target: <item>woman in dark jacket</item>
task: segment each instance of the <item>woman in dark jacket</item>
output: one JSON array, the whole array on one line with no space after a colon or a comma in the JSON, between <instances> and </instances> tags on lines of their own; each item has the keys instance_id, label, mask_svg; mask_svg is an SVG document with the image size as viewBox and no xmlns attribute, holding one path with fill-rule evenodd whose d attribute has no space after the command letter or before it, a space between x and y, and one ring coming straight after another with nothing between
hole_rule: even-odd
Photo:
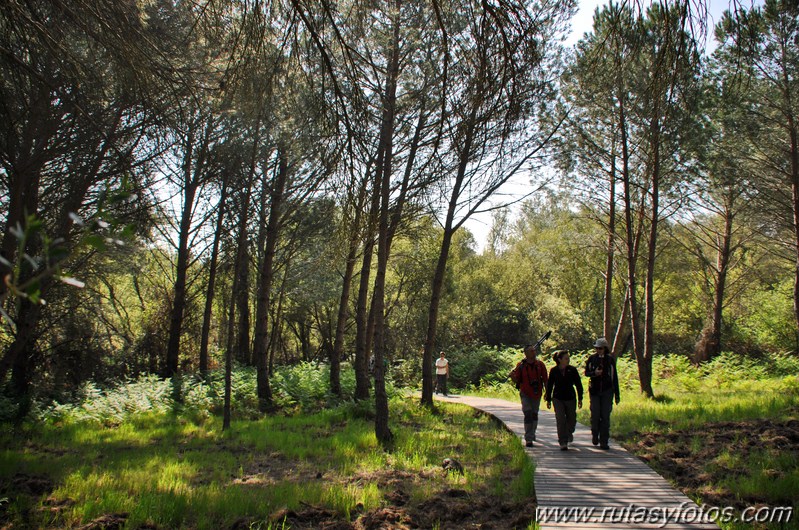
<instances>
[{"instance_id":1,"label":"woman in dark jacket","mask_svg":"<svg viewBox=\"0 0 799 530\"><path fill-rule=\"evenodd\" d=\"M609 450L610 416L614 401L618 406L620 399L620 395L618 375L616 369L616 358L611 355L609 344L605 338L601 337L597 340L594 346L596 352L587 359L586 364L585 374L589 379L589 388L591 419L592 441L593 445L599 445L602 450Z\"/></svg>"},{"instance_id":2,"label":"woman in dark jacket","mask_svg":"<svg viewBox=\"0 0 799 530\"><path fill-rule=\"evenodd\" d=\"M546 390L547 409L551 408L553 401L556 418L558 440L561 450L568 450L568 443L573 442L573 435L576 425L576 413L577 407L582 408L583 388L580 375L577 369L569 364L570 358L568 351L563 350L553 353L553 359L557 364L550 370Z\"/></svg>"}]
</instances>

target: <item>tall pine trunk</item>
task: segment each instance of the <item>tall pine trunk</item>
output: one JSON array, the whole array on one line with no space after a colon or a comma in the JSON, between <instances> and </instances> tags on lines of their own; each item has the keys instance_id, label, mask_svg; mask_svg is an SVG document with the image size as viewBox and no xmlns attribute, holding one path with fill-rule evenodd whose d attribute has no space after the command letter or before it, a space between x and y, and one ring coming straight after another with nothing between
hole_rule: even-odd
<instances>
[{"instance_id":1,"label":"tall pine trunk","mask_svg":"<svg viewBox=\"0 0 799 530\"><path fill-rule=\"evenodd\" d=\"M799 134L797 127L796 119L792 111L793 107L790 101L790 92L786 91L786 95L789 99L786 106L789 110L787 113L789 136L791 182L794 238L794 250L796 254L794 277L793 304L794 314L796 320L798 337L799 337ZM788 82L788 77L785 73L785 81Z\"/></svg>"},{"instance_id":2,"label":"tall pine trunk","mask_svg":"<svg viewBox=\"0 0 799 530\"><path fill-rule=\"evenodd\" d=\"M629 164L629 157L627 127L624 100L619 97L620 121L620 127L622 142L622 172L624 209L626 232L627 262L630 323L632 335L633 348L635 359L639 362L642 354L642 345L639 330L637 299L637 279L636 275L637 247L633 222L632 187Z\"/></svg>"},{"instance_id":3,"label":"tall pine trunk","mask_svg":"<svg viewBox=\"0 0 799 530\"><path fill-rule=\"evenodd\" d=\"M385 286L390 246L390 228L389 224L390 204L390 191L393 156L393 137L396 107L396 93L399 70L400 40L399 41L401 0L397 0L394 7L393 36L388 70L379 148L384 157L376 173L374 192L380 195L378 234L377 267L373 292L374 316L374 376L375 398L375 433L379 442L386 448L394 438L389 426L389 417L388 400L385 384L385 351L386 347L385 334Z\"/></svg>"},{"instance_id":4,"label":"tall pine trunk","mask_svg":"<svg viewBox=\"0 0 799 530\"><path fill-rule=\"evenodd\" d=\"M654 288L655 266L657 251L658 227L660 214L659 205L660 182L661 178L660 141L660 126L659 109L656 108L651 128L652 167L651 186L651 207L650 228L648 242L647 269L645 281L645 323L643 355L638 358L638 368L641 391L648 397L654 397L654 392L652 386L652 366L654 351L654 317L655 313L654 298Z\"/></svg>"},{"instance_id":5,"label":"tall pine trunk","mask_svg":"<svg viewBox=\"0 0 799 530\"><path fill-rule=\"evenodd\" d=\"M614 151L611 162L611 169L609 193L609 207L607 248L605 274L605 281L603 301L603 335L609 342L613 343L612 302L612 296L614 268L616 229L616 156Z\"/></svg>"},{"instance_id":6,"label":"tall pine trunk","mask_svg":"<svg viewBox=\"0 0 799 530\"><path fill-rule=\"evenodd\" d=\"M222 184L222 188L218 205L217 220L214 235L211 257L209 265L209 274L203 318L199 360L199 369L202 374L206 373L209 367L208 350L214 296L219 248L226 208L227 190L227 172Z\"/></svg>"},{"instance_id":7,"label":"tall pine trunk","mask_svg":"<svg viewBox=\"0 0 799 530\"><path fill-rule=\"evenodd\" d=\"M695 347L693 359L696 364L709 360L721 352L721 333L723 314L724 297L726 288L728 269L731 257L733 222L733 216L731 210L725 209L725 225L721 243L718 249L717 254L712 307L707 322Z\"/></svg>"},{"instance_id":8,"label":"tall pine trunk","mask_svg":"<svg viewBox=\"0 0 799 530\"><path fill-rule=\"evenodd\" d=\"M376 224L371 219L376 214L378 206L374 204L376 198L379 202L378 192L373 191L373 198L370 210L368 226L365 237L359 282L358 297L356 305L356 338L355 351L356 399L361 400L368 399L370 394L369 376L368 371L370 347L367 341L369 322L369 289L374 248L374 228Z\"/></svg>"},{"instance_id":9,"label":"tall pine trunk","mask_svg":"<svg viewBox=\"0 0 799 530\"><path fill-rule=\"evenodd\" d=\"M448 204L447 212L442 242L431 288L431 298L428 313L428 325L423 354L422 389L422 403L431 407L433 401L433 360L436 347L436 343L438 316L447 264L454 228L454 218L466 173L471 156L472 147L476 128L476 120L479 104L475 103L466 124L463 146L460 152L458 168Z\"/></svg>"},{"instance_id":10,"label":"tall pine trunk","mask_svg":"<svg viewBox=\"0 0 799 530\"><path fill-rule=\"evenodd\" d=\"M330 378L331 392L335 395L341 395L340 374L340 364L344 351L344 341L347 321L349 314L350 296L357 258L363 211L369 179L365 177L361 181L358 192L355 196L354 209L354 216L350 228L350 234L345 265L345 269L342 280L342 287L337 316L334 340L330 357ZM361 377L365 381L368 375L365 371L359 375L356 357L356 381ZM359 399L363 397L356 390L356 395ZM368 383L365 392L368 398Z\"/></svg>"},{"instance_id":11,"label":"tall pine trunk","mask_svg":"<svg viewBox=\"0 0 799 530\"><path fill-rule=\"evenodd\" d=\"M271 291L274 274L273 268L280 228L285 191L288 179L288 168L287 153L283 148L279 148L277 153L278 159L278 166L277 171L270 194L269 217L267 225L265 246L259 269L256 309L256 318L253 350L256 363L256 380L259 409L266 412L272 405L272 395L269 379L268 336L268 318L270 309ZM263 193L267 193L265 181Z\"/></svg>"}]
</instances>

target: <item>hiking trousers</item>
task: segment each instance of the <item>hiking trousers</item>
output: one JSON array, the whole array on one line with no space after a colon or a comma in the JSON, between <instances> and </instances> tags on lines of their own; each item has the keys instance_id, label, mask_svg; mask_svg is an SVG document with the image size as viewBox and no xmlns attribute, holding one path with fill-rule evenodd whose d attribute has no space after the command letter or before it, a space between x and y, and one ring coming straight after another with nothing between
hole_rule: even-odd
<instances>
[{"instance_id":1,"label":"hiking trousers","mask_svg":"<svg viewBox=\"0 0 799 530\"><path fill-rule=\"evenodd\" d=\"M437 384L436 393L443 393L444 395L448 395L447 384L447 380L448 376L445 374L437 374Z\"/></svg>"},{"instance_id":2,"label":"hiking trousers","mask_svg":"<svg viewBox=\"0 0 799 530\"><path fill-rule=\"evenodd\" d=\"M613 405L614 396L613 389L609 389L601 393L595 394L590 394L591 430L593 436L598 436L600 445L604 446L608 445L610 426L610 417Z\"/></svg>"},{"instance_id":3,"label":"hiking trousers","mask_svg":"<svg viewBox=\"0 0 799 530\"><path fill-rule=\"evenodd\" d=\"M534 398L530 397L525 394L520 392L520 395L524 419L525 437L525 442L531 442L535 441L538 422L538 416L541 397Z\"/></svg>"},{"instance_id":4,"label":"hiking trousers","mask_svg":"<svg viewBox=\"0 0 799 530\"><path fill-rule=\"evenodd\" d=\"M558 442L561 447L565 446L572 441L574 432L576 427L576 408L577 404L576 400L561 400L553 397L552 401L556 419Z\"/></svg>"}]
</instances>

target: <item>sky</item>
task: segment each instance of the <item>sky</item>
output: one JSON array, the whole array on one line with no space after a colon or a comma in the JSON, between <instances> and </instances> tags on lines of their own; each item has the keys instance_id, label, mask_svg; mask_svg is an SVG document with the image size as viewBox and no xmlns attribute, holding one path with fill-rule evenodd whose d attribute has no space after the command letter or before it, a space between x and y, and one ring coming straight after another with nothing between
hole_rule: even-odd
<instances>
[{"instance_id":1,"label":"sky","mask_svg":"<svg viewBox=\"0 0 799 530\"><path fill-rule=\"evenodd\" d=\"M578 11L572 19L572 31L564 43L568 46L574 46L584 34L592 30L593 15L596 8L607 3L609 0L579 0L579 6ZM731 4L732 0L708 0L708 15L709 19L707 24L708 32L705 43L706 53L710 53L715 47L712 28L719 22L724 11L732 8ZM465 227L473 234L477 243L477 252L482 253L486 244L486 240L491 223L491 213L485 213L473 216L465 223ZM507 183L500 191L503 195L502 200L507 201L513 198L518 197L530 192L530 184L517 179L513 182ZM739 0L739 4L749 8L752 0ZM691 0L695 3L698 0ZM756 3L762 3L758 0Z\"/></svg>"}]
</instances>

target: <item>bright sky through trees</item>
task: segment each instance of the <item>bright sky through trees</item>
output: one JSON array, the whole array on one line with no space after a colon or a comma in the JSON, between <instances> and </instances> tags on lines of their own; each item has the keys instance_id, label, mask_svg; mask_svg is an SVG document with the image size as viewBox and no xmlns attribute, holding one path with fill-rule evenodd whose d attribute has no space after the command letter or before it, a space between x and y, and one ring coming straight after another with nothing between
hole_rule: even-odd
<instances>
[{"instance_id":1,"label":"bright sky through trees","mask_svg":"<svg viewBox=\"0 0 799 530\"><path fill-rule=\"evenodd\" d=\"M572 32L564 43L568 46L574 46L585 33L591 31L594 13L597 7L607 4L607 0L579 0L579 9L572 20ZM734 0L709 0L708 13L709 17L704 45L708 54L712 52L716 45L713 35L713 27L719 22L724 11L732 8ZM474 235L477 245L477 252L481 254L485 247L488 234L491 224L491 212L485 212L474 216L464 225ZM509 182L502 188L494 203L498 204L511 202L515 199L531 192L529 181L524 174ZM739 0L739 6L749 8L753 5L763 4L761 0Z\"/></svg>"}]
</instances>

